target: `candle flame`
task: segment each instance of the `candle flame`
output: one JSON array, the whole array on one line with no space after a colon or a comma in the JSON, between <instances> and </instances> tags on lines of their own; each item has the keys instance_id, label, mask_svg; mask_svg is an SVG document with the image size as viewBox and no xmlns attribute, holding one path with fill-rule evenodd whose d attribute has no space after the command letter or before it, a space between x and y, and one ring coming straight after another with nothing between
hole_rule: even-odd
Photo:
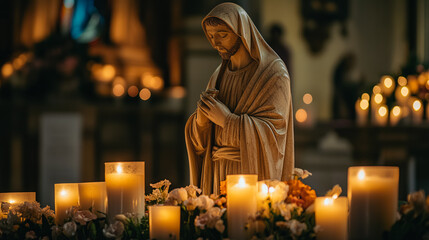
<instances>
[{"instance_id":1,"label":"candle flame","mask_svg":"<svg viewBox=\"0 0 429 240\"><path fill-rule=\"evenodd\" d=\"M364 110L368 109L369 105L369 104L368 100L364 99L363 98L360 102L360 104L359 104L361 109Z\"/></svg>"},{"instance_id":2,"label":"candle flame","mask_svg":"<svg viewBox=\"0 0 429 240\"><path fill-rule=\"evenodd\" d=\"M333 201L333 198L327 197L326 199L325 197L324 204L325 205L332 205Z\"/></svg>"},{"instance_id":3,"label":"candle flame","mask_svg":"<svg viewBox=\"0 0 429 240\"><path fill-rule=\"evenodd\" d=\"M10 204L14 204L15 202L16 201L12 199L10 200L9 201Z\"/></svg>"},{"instance_id":4,"label":"candle flame","mask_svg":"<svg viewBox=\"0 0 429 240\"><path fill-rule=\"evenodd\" d=\"M398 78L398 84L401 86L405 86L407 83L407 79L405 77L401 76Z\"/></svg>"},{"instance_id":5,"label":"candle flame","mask_svg":"<svg viewBox=\"0 0 429 240\"><path fill-rule=\"evenodd\" d=\"M387 108L384 106L383 106L379 108L378 112L381 117L384 117L387 113Z\"/></svg>"},{"instance_id":6,"label":"candle flame","mask_svg":"<svg viewBox=\"0 0 429 240\"><path fill-rule=\"evenodd\" d=\"M370 99L370 97L368 93L363 93L361 97L361 98L366 100L369 101Z\"/></svg>"},{"instance_id":7,"label":"candle flame","mask_svg":"<svg viewBox=\"0 0 429 240\"><path fill-rule=\"evenodd\" d=\"M392 110L393 115L395 116L399 116L401 113L401 108L399 106L395 106Z\"/></svg>"},{"instance_id":8,"label":"candle flame","mask_svg":"<svg viewBox=\"0 0 429 240\"><path fill-rule=\"evenodd\" d=\"M123 171L122 167L121 167L119 164L116 168L117 173L122 173Z\"/></svg>"},{"instance_id":9,"label":"candle flame","mask_svg":"<svg viewBox=\"0 0 429 240\"><path fill-rule=\"evenodd\" d=\"M273 193L275 190L275 188L274 187L270 187L269 189L269 193Z\"/></svg>"},{"instance_id":10,"label":"candle flame","mask_svg":"<svg viewBox=\"0 0 429 240\"><path fill-rule=\"evenodd\" d=\"M332 197L332 199L337 199L338 198L338 194L334 194Z\"/></svg>"},{"instance_id":11,"label":"candle flame","mask_svg":"<svg viewBox=\"0 0 429 240\"><path fill-rule=\"evenodd\" d=\"M406 97L407 95L408 97L409 91L408 87L404 86L401 88L401 92L402 96Z\"/></svg>"},{"instance_id":12,"label":"candle flame","mask_svg":"<svg viewBox=\"0 0 429 240\"><path fill-rule=\"evenodd\" d=\"M269 188L268 190L268 186L264 183L263 185L262 183L261 191L264 195L268 194Z\"/></svg>"},{"instance_id":13,"label":"candle flame","mask_svg":"<svg viewBox=\"0 0 429 240\"><path fill-rule=\"evenodd\" d=\"M67 192L68 193L66 190L62 190L60 193L61 196L63 197L67 196Z\"/></svg>"},{"instance_id":14,"label":"candle flame","mask_svg":"<svg viewBox=\"0 0 429 240\"><path fill-rule=\"evenodd\" d=\"M373 92L374 94L378 94L381 93L381 88L377 85L376 84L373 88Z\"/></svg>"},{"instance_id":15,"label":"candle flame","mask_svg":"<svg viewBox=\"0 0 429 240\"><path fill-rule=\"evenodd\" d=\"M379 93L377 93L374 98L375 103L380 104L383 100L383 96Z\"/></svg>"},{"instance_id":16,"label":"candle flame","mask_svg":"<svg viewBox=\"0 0 429 240\"><path fill-rule=\"evenodd\" d=\"M241 176L238 182L238 186L243 188L244 186L245 188L246 183L244 178Z\"/></svg>"},{"instance_id":17,"label":"candle flame","mask_svg":"<svg viewBox=\"0 0 429 240\"><path fill-rule=\"evenodd\" d=\"M391 88L393 85L393 81L390 77L386 77L384 80L384 86L387 88Z\"/></svg>"},{"instance_id":18,"label":"candle flame","mask_svg":"<svg viewBox=\"0 0 429 240\"><path fill-rule=\"evenodd\" d=\"M358 179L361 180L365 179L365 172L362 168L358 173Z\"/></svg>"},{"instance_id":19,"label":"candle flame","mask_svg":"<svg viewBox=\"0 0 429 240\"><path fill-rule=\"evenodd\" d=\"M414 111L418 111L420 109L422 104L421 103L419 100L415 100L413 103L413 107Z\"/></svg>"}]
</instances>

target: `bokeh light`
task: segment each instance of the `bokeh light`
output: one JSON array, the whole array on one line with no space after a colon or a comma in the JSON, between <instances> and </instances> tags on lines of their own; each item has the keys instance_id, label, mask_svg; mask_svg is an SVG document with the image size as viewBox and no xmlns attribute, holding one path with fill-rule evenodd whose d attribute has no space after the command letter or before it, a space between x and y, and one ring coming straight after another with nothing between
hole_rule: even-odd
<instances>
[{"instance_id":1,"label":"bokeh light","mask_svg":"<svg viewBox=\"0 0 429 240\"><path fill-rule=\"evenodd\" d=\"M130 97L136 97L139 93L139 89L135 86L131 86L129 87L127 92Z\"/></svg>"},{"instance_id":2,"label":"bokeh light","mask_svg":"<svg viewBox=\"0 0 429 240\"><path fill-rule=\"evenodd\" d=\"M140 98L144 101L148 100L151 96L151 93L149 89L147 88L143 88L140 92L139 94Z\"/></svg>"},{"instance_id":3,"label":"bokeh light","mask_svg":"<svg viewBox=\"0 0 429 240\"><path fill-rule=\"evenodd\" d=\"M421 100L415 100L413 103L413 109L416 111L420 110L420 109L422 106L421 102L419 101Z\"/></svg>"},{"instance_id":4,"label":"bokeh light","mask_svg":"<svg viewBox=\"0 0 429 240\"><path fill-rule=\"evenodd\" d=\"M298 109L296 113L295 117L298 122L302 123L306 121L308 116L307 117L307 112L303 109Z\"/></svg>"},{"instance_id":5,"label":"bokeh light","mask_svg":"<svg viewBox=\"0 0 429 240\"><path fill-rule=\"evenodd\" d=\"M401 108L399 106L395 106L394 108L393 106L392 113L394 116L399 116L401 113Z\"/></svg>"},{"instance_id":6,"label":"bokeh light","mask_svg":"<svg viewBox=\"0 0 429 240\"><path fill-rule=\"evenodd\" d=\"M7 78L11 76L14 70L12 64L10 63L6 63L2 66L2 70L1 68L3 78Z\"/></svg>"},{"instance_id":7,"label":"bokeh light","mask_svg":"<svg viewBox=\"0 0 429 240\"><path fill-rule=\"evenodd\" d=\"M183 98L186 96L186 89L184 87L180 86L174 86L173 88L172 86L169 92L169 95L170 97L178 99Z\"/></svg>"},{"instance_id":8,"label":"bokeh light","mask_svg":"<svg viewBox=\"0 0 429 240\"><path fill-rule=\"evenodd\" d=\"M113 87L112 92L114 96L119 97L121 96L125 93L125 89L123 85L121 84L115 84Z\"/></svg>"},{"instance_id":9,"label":"bokeh light","mask_svg":"<svg viewBox=\"0 0 429 240\"><path fill-rule=\"evenodd\" d=\"M364 99L363 98L360 102L360 104L359 104L361 109L365 110L368 109L369 105L369 104L368 100Z\"/></svg>"},{"instance_id":10,"label":"bokeh light","mask_svg":"<svg viewBox=\"0 0 429 240\"><path fill-rule=\"evenodd\" d=\"M387 108L385 106L381 106L378 110L379 115L382 117L384 117L387 113Z\"/></svg>"},{"instance_id":11,"label":"bokeh light","mask_svg":"<svg viewBox=\"0 0 429 240\"><path fill-rule=\"evenodd\" d=\"M311 104L313 100L313 99L312 95L308 93L304 94L303 98L303 102L306 104Z\"/></svg>"},{"instance_id":12,"label":"bokeh light","mask_svg":"<svg viewBox=\"0 0 429 240\"><path fill-rule=\"evenodd\" d=\"M361 95L361 99L364 100L365 100L369 101L370 99L370 95L368 93L364 93Z\"/></svg>"},{"instance_id":13,"label":"bokeh light","mask_svg":"<svg viewBox=\"0 0 429 240\"><path fill-rule=\"evenodd\" d=\"M379 104L383 101L383 97L382 94L378 93L374 96L374 99L375 103Z\"/></svg>"},{"instance_id":14,"label":"bokeh light","mask_svg":"<svg viewBox=\"0 0 429 240\"><path fill-rule=\"evenodd\" d=\"M404 86L407 85L407 79L405 77L401 76L399 77L398 78L398 83L400 86Z\"/></svg>"},{"instance_id":15,"label":"bokeh light","mask_svg":"<svg viewBox=\"0 0 429 240\"><path fill-rule=\"evenodd\" d=\"M381 93L381 89L380 86L376 85L373 87L373 93L376 94L377 94Z\"/></svg>"},{"instance_id":16,"label":"bokeh light","mask_svg":"<svg viewBox=\"0 0 429 240\"><path fill-rule=\"evenodd\" d=\"M408 97L409 91L408 87L404 86L401 88L401 92L402 96L406 97L407 95Z\"/></svg>"}]
</instances>

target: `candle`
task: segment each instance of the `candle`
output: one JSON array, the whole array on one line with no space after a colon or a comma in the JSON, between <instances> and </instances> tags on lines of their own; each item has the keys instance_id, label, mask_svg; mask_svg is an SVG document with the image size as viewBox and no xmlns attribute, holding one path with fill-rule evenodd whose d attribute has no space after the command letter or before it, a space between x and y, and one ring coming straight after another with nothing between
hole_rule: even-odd
<instances>
[{"instance_id":1,"label":"candle","mask_svg":"<svg viewBox=\"0 0 429 240\"><path fill-rule=\"evenodd\" d=\"M380 107L376 108L375 115L375 125L380 126L385 126L387 125L388 117L388 110L386 105L381 105Z\"/></svg>"},{"instance_id":2,"label":"candle","mask_svg":"<svg viewBox=\"0 0 429 240\"><path fill-rule=\"evenodd\" d=\"M395 91L395 97L397 101L401 106L406 105L408 98L410 93L408 87L406 86L400 86L402 87L398 87Z\"/></svg>"},{"instance_id":3,"label":"candle","mask_svg":"<svg viewBox=\"0 0 429 240\"><path fill-rule=\"evenodd\" d=\"M372 166L370 167L350 167L348 171L348 196L350 209L349 224L350 231L349 232L350 239L382 239L382 235L383 231L389 230L396 220L398 197L399 167Z\"/></svg>"},{"instance_id":4,"label":"candle","mask_svg":"<svg viewBox=\"0 0 429 240\"><path fill-rule=\"evenodd\" d=\"M140 219L144 214L145 208L145 193L144 170L144 162L109 162L105 164L105 173L106 189L108 200L108 217L113 220L116 215L126 213L136 213Z\"/></svg>"},{"instance_id":5,"label":"candle","mask_svg":"<svg viewBox=\"0 0 429 240\"><path fill-rule=\"evenodd\" d=\"M157 206L149 206L149 221L150 239L165 240L169 240L174 239L178 240L180 237L180 206L163 206L159 205Z\"/></svg>"},{"instance_id":6,"label":"candle","mask_svg":"<svg viewBox=\"0 0 429 240\"><path fill-rule=\"evenodd\" d=\"M67 218L67 216L66 211L73 206L78 206L78 194L79 196L78 189L78 184L76 183L62 183L60 184L55 184L55 203L56 223L59 225L63 224L65 219Z\"/></svg>"},{"instance_id":7,"label":"candle","mask_svg":"<svg viewBox=\"0 0 429 240\"><path fill-rule=\"evenodd\" d=\"M85 183L78 183L79 193L79 205L81 209L86 210L90 209L100 217L104 215L100 213L106 213L107 200L106 191L106 186L105 182L89 182Z\"/></svg>"},{"instance_id":8,"label":"candle","mask_svg":"<svg viewBox=\"0 0 429 240\"><path fill-rule=\"evenodd\" d=\"M415 124L417 125L422 123L423 117L423 107L422 103L419 99L415 98L411 98L410 100L412 112L412 118L413 124Z\"/></svg>"},{"instance_id":9,"label":"candle","mask_svg":"<svg viewBox=\"0 0 429 240\"><path fill-rule=\"evenodd\" d=\"M256 197L257 195L257 175L228 175L227 178L227 204L228 234L229 238L235 240L242 239L246 239L250 237L245 230L245 226L248 220L248 217L256 213L257 205Z\"/></svg>"},{"instance_id":10,"label":"candle","mask_svg":"<svg viewBox=\"0 0 429 240\"><path fill-rule=\"evenodd\" d=\"M395 88L395 84L391 76L386 76L388 75L381 77L381 84L382 92L388 97L392 94Z\"/></svg>"},{"instance_id":11,"label":"candle","mask_svg":"<svg viewBox=\"0 0 429 240\"><path fill-rule=\"evenodd\" d=\"M347 197L341 197L337 198L329 197L317 197L315 201L315 211L316 225L320 226L320 230L317 234L317 240L347 240L348 210L348 201Z\"/></svg>"},{"instance_id":12,"label":"candle","mask_svg":"<svg viewBox=\"0 0 429 240\"><path fill-rule=\"evenodd\" d=\"M36 201L36 193L34 192L10 192L6 193L0 193L0 203L3 202L7 202L13 204L17 204L25 202L32 202Z\"/></svg>"},{"instance_id":13,"label":"candle","mask_svg":"<svg viewBox=\"0 0 429 240\"><path fill-rule=\"evenodd\" d=\"M400 120L402 116L402 114L401 107L397 106L394 106L390 112L390 125L392 126L396 126Z\"/></svg>"},{"instance_id":14,"label":"candle","mask_svg":"<svg viewBox=\"0 0 429 240\"><path fill-rule=\"evenodd\" d=\"M361 100L359 99L356 101L355 108L357 118L356 121L358 126L365 126L367 123L368 115L369 103L367 99L363 99Z\"/></svg>"}]
</instances>

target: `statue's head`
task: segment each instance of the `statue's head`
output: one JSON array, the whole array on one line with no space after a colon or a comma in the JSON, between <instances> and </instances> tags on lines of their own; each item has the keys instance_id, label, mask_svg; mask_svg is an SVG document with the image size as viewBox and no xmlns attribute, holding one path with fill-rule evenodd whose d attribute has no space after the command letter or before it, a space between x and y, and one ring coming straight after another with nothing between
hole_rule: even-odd
<instances>
[{"instance_id":1,"label":"statue's head","mask_svg":"<svg viewBox=\"0 0 429 240\"><path fill-rule=\"evenodd\" d=\"M218 18L214 17L210 17L205 19L203 23L207 36L212 45L219 53L223 59L228 59L236 53L242 43L240 37L223 21Z\"/></svg>"}]
</instances>

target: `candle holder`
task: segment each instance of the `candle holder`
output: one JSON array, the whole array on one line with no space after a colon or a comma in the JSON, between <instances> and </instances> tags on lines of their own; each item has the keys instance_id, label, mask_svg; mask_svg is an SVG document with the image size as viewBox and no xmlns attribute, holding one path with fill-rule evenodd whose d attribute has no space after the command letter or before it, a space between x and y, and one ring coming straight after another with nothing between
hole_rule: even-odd
<instances>
[{"instance_id":1,"label":"candle holder","mask_svg":"<svg viewBox=\"0 0 429 240\"><path fill-rule=\"evenodd\" d=\"M81 209L86 210L92 210L97 216L101 217L104 215L101 213L106 213L107 199L106 190L106 186L105 182L88 182L84 183L78 183L79 193L79 205Z\"/></svg>"},{"instance_id":2,"label":"candle holder","mask_svg":"<svg viewBox=\"0 0 429 240\"><path fill-rule=\"evenodd\" d=\"M349 221L350 235L350 239L382 239L383 232L388 230L395 223L398 201L398 193L399 171L399 167L375 166L360 166L358 167L350 167L348 171L348 194L350 209Z\"/></svg>"},{"instance_id":3,"label":"candle holder","mask_svg":"<svg viewBox=\"0 0 429 240\"><path fill-rule=\"evenodd\" d=\"M10 192L6 193L0 193L0 203L3 202L7 202L12 204L16 204L26 202L32 202L36 201L36 193L34 192Z\"/></svg>"},{"instance_id":4,"label":"candle holder","mask_svg":"<svg viewBox=\"0 0 429 240\"><path fill-rule=\"evenodd\" d=\"M316 225L320 226L320 231L317 232L317 240L347 240L348 220L348 201L347 197L341 197L337 198L329 197L317 197L315 201L315 211Z\"/></svg>"},{"instance_id":5,"label":"candle holder","mask_svg":"<svg viewBox=\"0 0 429 240\"><path fill-rule=\"evenodd\" d=\"M140 219L144 214L145 208L145 193L144 162L139 162L109 162L105 163L105 173L106 189L108 201L107 210L108 208L108 216L112 221L116 215L127 213L136 213Z\"/></svg>"},{"instance_id":6,"label":"candle holder","mask_svg":"<svg viewBox=\"0 0 429 240\"><path fill-rule=\"evenodd\" d=\"M228 231L228 235L230 239L249 239L249 234L245 230L245 226L248 220L249 215L255 215L257 208L257 181L258 175L228 175L226 180L227 182L227 207Z\"/></svg>"},{"instance_id":7,"label":"candle holder","mask_svg":"<svg viewBox=\"0 0 429 240\"><path fill-rule=\"evenodd\" d=\"M61 183L59 184L55 184L55 208L56 222L58 225L63 224L67 216L66 211L70 208L74 206L78 206L79 196L78 188L78 184L76 183Z\"/></svg>"},{"instance_id":8,"label":"candle holder","mask_svg":"<svg viewBox=\"0 0 429 240\"><path fill-rule=\"evenodd\" d=\"M180 206L170 206L157 205L153 206L149 206L149 221L150 235L150 239L165 240L170 240L174 239L179 240L180 236Z\"/></svg>"}]
</instances>

